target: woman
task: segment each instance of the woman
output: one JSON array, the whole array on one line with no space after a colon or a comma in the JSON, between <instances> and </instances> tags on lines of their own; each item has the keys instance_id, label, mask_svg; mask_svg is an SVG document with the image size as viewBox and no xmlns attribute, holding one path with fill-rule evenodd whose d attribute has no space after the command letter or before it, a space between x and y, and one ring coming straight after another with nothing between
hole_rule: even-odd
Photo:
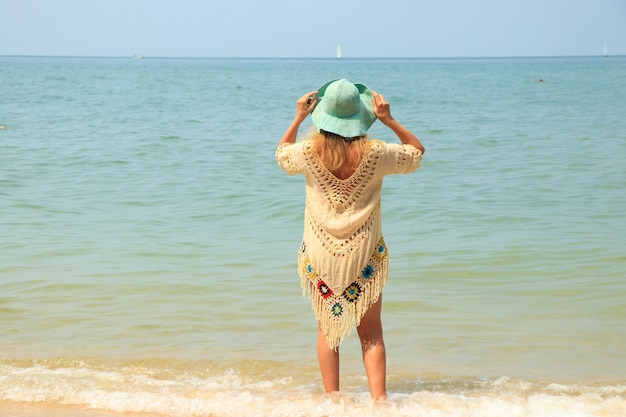
<instances>
[{"instance_id":1,"label":"woman","mask_svg":"<svg viewBox=\"0 0 626 417\"><path fill-rule=\"evenodd\" d=\"M277 161L281 168L291 175L298 173L306 175L306 199L304 235L298 258L299 271L304 292L308 289L319 326L317 347L319 364L325 389L328 393L339 390L339 345L355 326L361 342L364 363L372 398L378 400L386 398L386 356L381 321L381 294L387 278L388 255L382 234L380 200L383 177L391 174L410 173L419 167L425 149L417 137L391 116L389 103L380 95L364 86L342 79L328 82L317 91L305 94L296 103L296 115L279 144L276 154ZM403 144L390 144L367 138L366 132L377 118L395 133ZM299 127L310 113L317 130L306 141L295 143Z\"/></svg>"}]
</instances>

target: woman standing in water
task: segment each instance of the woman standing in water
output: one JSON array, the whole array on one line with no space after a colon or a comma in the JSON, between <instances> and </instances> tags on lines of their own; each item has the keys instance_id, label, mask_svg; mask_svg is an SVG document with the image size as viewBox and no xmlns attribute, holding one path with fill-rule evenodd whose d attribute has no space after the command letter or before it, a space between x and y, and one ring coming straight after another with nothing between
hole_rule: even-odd
<instances>
[{"instance_id":1,"label":"woman standing in water","mask_svg":"<svg viewBox=\"0 0 626 417\"><path fill-rule=\"evenodd\" d=\"M339 345L355 326L361 342L363 358L372 398L376 400L386 399L386 355L381 322L381 294L388 275L388 255L382 233L381 209L380 205L383 176L412 172L420 166L424 148L419 139L391 115L389 103L380 95L364 86L342 79L328 82L317 91L305 94L296 103L296 115L279 143L276 155L279 166L290 175L303 174L306 178L306 197L304 234L298 258L299 273L304 291L309 291L318 323L317 353L324 387L328 393L339 390ZM392 144L370 139L365 134L377 118L397 136L402 144ZM317 130L303 142L296 143L298 128L310 113Z\"/></svg>"}]
</instances>

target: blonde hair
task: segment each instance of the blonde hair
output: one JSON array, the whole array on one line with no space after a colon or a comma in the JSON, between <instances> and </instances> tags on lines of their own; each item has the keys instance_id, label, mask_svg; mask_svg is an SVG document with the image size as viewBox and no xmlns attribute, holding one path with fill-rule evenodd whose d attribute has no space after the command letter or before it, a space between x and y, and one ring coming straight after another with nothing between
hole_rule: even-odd
<instances>
[{"instance_id":1,"label":"blonde hair","mask_svg":"<svg viewBox=\"0 0 626 417\"><path fill-rule=\"evenodd\" d=\"M354 173L358 167L365 152L369 146L369 142L366 135L355 138L346 138L323 130L318 132L314 131L311 135L310 139L313 144L313 150L318 154L326 168L339 178L345 179Z\"/></svg>"}]
</instances>

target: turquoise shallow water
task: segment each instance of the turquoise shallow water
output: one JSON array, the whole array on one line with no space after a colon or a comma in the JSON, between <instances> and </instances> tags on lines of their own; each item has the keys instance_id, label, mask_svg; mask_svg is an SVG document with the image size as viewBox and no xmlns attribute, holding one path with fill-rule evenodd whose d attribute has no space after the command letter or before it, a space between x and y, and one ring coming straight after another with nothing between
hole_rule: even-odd
<instances>
[{"instance_id":1,"label":"turquoise shallow water","mask_svg":"<svg viewBox=\"0 0 626 417\"><path fill-rule=\"evenodd\" d=\"M621 415L625 412L626 336L626 167L622 161L626 150L626 58L593 58L343 60L143 59L0 57L0 196L0 401L27 406L35 404L74 406L115 413L144 412L171 415L437 415ZM337 76L365 83L391 101L393 115L417 133L428 149L421 169L412 175L386 178L383 202L385 236L392 259L391 276L385 292L383 314L388 354L391 404L371 410L355 337L342 346L344 394L330 400L321 396L314 349L315 325L307 300L302 299L294 265L302 231L303 179L288 177L274 163L274 148L292 117L296 98ZM387 141L394 138L377 122L371 134Z\"/></svg>"}]
</instances>

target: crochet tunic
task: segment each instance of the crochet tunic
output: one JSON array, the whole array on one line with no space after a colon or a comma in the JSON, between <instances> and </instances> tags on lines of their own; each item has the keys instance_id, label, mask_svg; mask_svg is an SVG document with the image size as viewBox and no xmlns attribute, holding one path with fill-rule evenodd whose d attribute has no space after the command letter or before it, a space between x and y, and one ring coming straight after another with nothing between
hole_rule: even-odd
<instances>
[{"instance_id":1,"label":"crochet tunic","mask_svg":"<svg viewBox=\"0 0 626 417\"><path fill-rule=\"evenodd\" d=\"M304 296L308 292L311 298L314 312L330 348L336 349L353 328L359 325L362 318L370 306L378 301L388 276L388 254L382 234L381 209L381 192L384 175L410 173L419 167L422 159L420 150L411 145L390 144L371 140L356 171L347 179L340 179L327 169L318 154L314 151L312 142L308 140L303 142L279 145L275 156L280 167L290 175L303 174L306 178L306 200L304 220L304 234L298 257L298 269Z\"/></svg>"}]
</instances>

